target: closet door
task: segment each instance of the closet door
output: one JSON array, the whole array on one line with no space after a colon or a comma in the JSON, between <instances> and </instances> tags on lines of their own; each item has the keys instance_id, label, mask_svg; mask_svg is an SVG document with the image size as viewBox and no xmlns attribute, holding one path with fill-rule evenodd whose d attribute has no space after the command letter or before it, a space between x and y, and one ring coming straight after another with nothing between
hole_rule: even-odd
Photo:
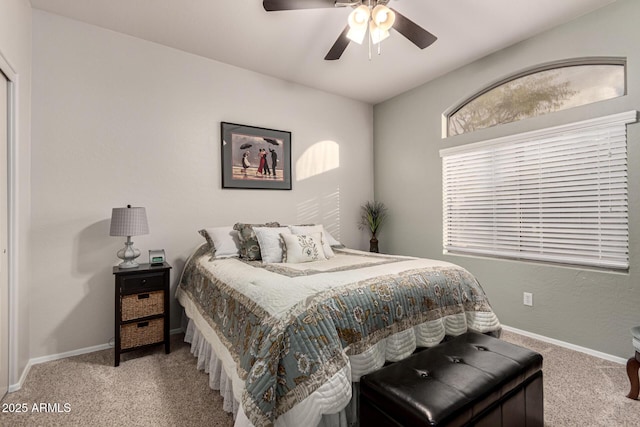
<instances>
[{"instance_id":1,"label":"closet door","mask_svg":"<svg viewBox=\"0 0 640 427\"><path fill-rule=\"evenodd\" d=\"M3 73L0 70L0 399L4 396L8 390L9 356L9 306L8 301L9 297L8 282L8 258L7 254L8 240L8 203L7 199L8 179L7 151L8 147L8 81Z\"/></svg>"}]
</instances>

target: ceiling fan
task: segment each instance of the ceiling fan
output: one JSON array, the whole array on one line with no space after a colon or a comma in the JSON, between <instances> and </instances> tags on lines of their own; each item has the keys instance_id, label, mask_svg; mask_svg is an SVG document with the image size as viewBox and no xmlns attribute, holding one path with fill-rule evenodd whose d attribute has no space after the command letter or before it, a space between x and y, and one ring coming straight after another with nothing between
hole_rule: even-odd
<instances>
[{"instance_id":1,"label":"ceiling fan","mask_svg":"<svg viewBox=\"0 0 640 427\"><path fill-rule=\"evenodd\" d=\"M349 17L349 22L327 54L324 60L335 60L339 59L351 40L362 44L365 32L369 31L374 44L378 43L388 36L388 29L393 28L419 48L424 49L436 41L438 38L395 10L386 6L390 0L361 0L356 1L340 0L263 0L263 7L267 12L289 10L343 7L350 7L354 8Z\"/></svg>"}]
</instances>

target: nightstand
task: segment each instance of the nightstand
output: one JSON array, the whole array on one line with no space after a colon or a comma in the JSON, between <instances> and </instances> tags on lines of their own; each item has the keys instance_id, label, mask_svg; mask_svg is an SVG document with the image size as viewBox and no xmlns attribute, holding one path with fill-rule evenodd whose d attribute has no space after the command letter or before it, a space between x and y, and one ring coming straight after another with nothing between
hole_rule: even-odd
<instances>
[{"instance_id":1,"label":"nightstand","mask_svg":"<svg viewBox=\"0 0 640 427\"><path fill-rule=\"evenodd\" d=\"M113 267L113 273L115 277L115 329L114 366L119 366L121 353L159 344L165 344L165 354L170 354L169 328L170 320L169 296L170 288L170 271L172 267L166 262L161 265L140 264L139 267L122 269L117 266Z\"/></svg>"}]
</instances>

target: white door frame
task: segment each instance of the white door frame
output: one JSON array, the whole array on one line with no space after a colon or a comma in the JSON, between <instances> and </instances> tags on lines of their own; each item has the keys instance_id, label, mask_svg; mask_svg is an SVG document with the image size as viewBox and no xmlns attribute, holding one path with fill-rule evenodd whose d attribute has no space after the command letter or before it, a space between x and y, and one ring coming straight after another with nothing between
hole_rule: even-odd
<instances>
[{"instance_id":1,"label":"white door frame","mask_svg":"<svg viewBox=\"0 0 640 427\"><path fill-rule=\"evenodd\" d=\"M8 213L8 270L9 314L9 392L15 391L19 388L18 363L18 338L17 334L18 318L18 294L17 290L18 264L18 242L17 238L18 234L17 196L17 122L19 79L18 75L0 50L0 69L8 80L8 123L7 158L8 186L7 191Z\"/></svg>"}]
</instances>

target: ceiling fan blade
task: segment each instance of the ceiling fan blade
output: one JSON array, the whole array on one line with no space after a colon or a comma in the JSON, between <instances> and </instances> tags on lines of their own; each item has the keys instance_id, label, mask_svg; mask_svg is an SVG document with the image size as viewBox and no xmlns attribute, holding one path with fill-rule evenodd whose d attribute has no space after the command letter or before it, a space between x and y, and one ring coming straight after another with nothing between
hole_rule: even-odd
<instances>
[{"instance_id":1,"label":"ceiling fan blade","mask_svg":"<svg viewBox=\"0 0 640 427\"><path fill-rule=\"evenodd\" d=\"M395 21L393 28L421 49L426 48L437 40L437 37L432 34L421 27L395 10L391 9L395 14Z\"/></svg>"},{"instance_id":2,"label":"ceiling fan blade","mask_svg":"<svg viewBox=\"0 0 640 427\"><path fill-rule=\"evenodd\" d=\"M327 60L338 60L341 56L350 42L351 41L347 38L347 34L349 30L349 25L347 25L336 41L327 54L324 59Z\"/></svg>"},{"instance_id":3,"label":"ceiling fan blade","mask_svg":"<svg viewBox=\"0 0 640 427\"><path fill-rule=\"evenodd\" d=\"M263 0L263 6L266 11L279 11L288 10L307 9L335 7L336 0Z\"/></svg>"}]
</instances>

